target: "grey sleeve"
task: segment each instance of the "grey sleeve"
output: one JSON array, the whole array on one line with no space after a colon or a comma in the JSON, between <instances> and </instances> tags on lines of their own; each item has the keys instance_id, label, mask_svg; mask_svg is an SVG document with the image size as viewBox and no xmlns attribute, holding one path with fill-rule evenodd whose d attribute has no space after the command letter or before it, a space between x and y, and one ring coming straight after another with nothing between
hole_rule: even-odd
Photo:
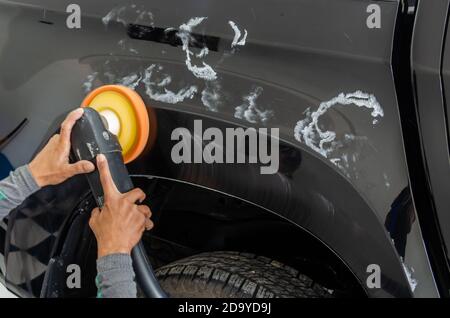
<instances>
[{"instance_id":1,"label":"grey sleeve","mask_svg":"<svg viewBox=\"0 0 450 318\"><path fill-rule=\"evenodd\" d=\"M120 254L118 253L105 256L97 260L97 271L96 284L98 292L97 293L97 298L136 298L137 292L136 284L134 280L135 276L130 255L126 254Z\"/></svg>"},{"instance_id":2,"label":"grey sleeve","mask_svg":"<svg viewBox=\"0 0 450 318\"><path fill-rule=\"evenodd\" d=\"M28 167L28 165L24 165L11 172L8 177L0 181L0 220L9 214L9 212L15 208L19 205L29 196L35 192L40 189L33 177Z\"/></svg>"}]
</instances>

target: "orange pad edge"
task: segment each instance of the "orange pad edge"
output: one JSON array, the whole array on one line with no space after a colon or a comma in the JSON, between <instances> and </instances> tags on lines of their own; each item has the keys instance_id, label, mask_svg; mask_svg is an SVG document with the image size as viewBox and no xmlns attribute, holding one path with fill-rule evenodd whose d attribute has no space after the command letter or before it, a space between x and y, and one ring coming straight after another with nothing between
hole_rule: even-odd
<instances>
[{"instance_id":1,"label":"orange pad edge","mask_svg":"<svg viewBox=\"0 0 450 318\"><path fill-rule=\"evenodd\" d=\"M150 126L149 115L145 104L141 97L133 90L127 87L120 85L105 85L95 89L88 94L81 103L81 107L88 107L95 97L102 93L111 91L116 92L127 98L132 106L135 113L137 129L135 142L132 147L124 156L124 162L129 163L138 157L146 147L149 136ZM156 127L151 127L153 132ZM155 123L152 120L152 126ZM152 137L152 144L154 140Z\"/></svg>"}]
</instances>

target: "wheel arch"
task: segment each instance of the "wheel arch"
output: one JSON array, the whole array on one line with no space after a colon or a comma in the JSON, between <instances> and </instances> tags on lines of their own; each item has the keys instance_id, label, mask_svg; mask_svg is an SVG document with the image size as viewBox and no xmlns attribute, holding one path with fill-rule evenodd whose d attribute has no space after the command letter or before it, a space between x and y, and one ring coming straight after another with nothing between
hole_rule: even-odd
<instances>
[{"instance_id":1,"label":"wheel arch","mask_svg":"<svg viewBox=\"0 0 450 318\"><path fill-rule=\"evenodd\" d=\"M151 152L146 152L128 167L132 174L144 176L156 176L194 185L213 191L217 191L259 207L293 223L304 231L309 232L338 255L356 276L369 296L376 297L411 297L412 294L400 260L382 220L360 192L355 188L335 166L299 145L294 145L280 139L280 172L273 175L260 175L258 165L221 164L174 164L170 157L173 142L170 138L172 130L177 127L188 127L198 115L175 112L158 109L158 138ZM367 267L371 264L379 265L381 270L381 288L369 289L365 283L368 276ZM207 117L205 129L208 125L222 129L231 124Z\"/></svg>"}]
</instances>

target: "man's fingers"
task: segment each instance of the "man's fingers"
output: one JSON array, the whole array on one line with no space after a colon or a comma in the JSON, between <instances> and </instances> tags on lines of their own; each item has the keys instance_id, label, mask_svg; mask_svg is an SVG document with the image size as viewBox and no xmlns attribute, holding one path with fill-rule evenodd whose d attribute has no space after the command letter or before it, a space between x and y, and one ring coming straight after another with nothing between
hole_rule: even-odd
<instances>
[{"instance_id":1,"label":"man's fingers","mask_svg":"<svg viewBox=\"0 0 450 318\"><path fill-rule=\"evenodd\" d=\"M145 228L147 231L152 229L154 225L152 221L150 219L146 219L145 224Z\"/></svg>"},{"instance_id":2,"label":"man's fingers","mask_svg":"<svg viewBox=\"0 0 450 318\"><path fill-rule=\"evenodd\" d=\"M52 136L49 140L47 144L49 144L51 142L53 143L57 141L55 140L58 140L60 136L59 134L56 134Z\"/></svg>"},{"instance_id":3,"label":"man's fingers","mask_svg":"<svg viewBox=\"0 0 450 318\"><path fill-rule=\"evenodd\" d=\"M133 203L137 202L141 202L145 199L146 195L145 194L141 189L137 188L134 189L126 193L125 196L129 202Z\"/></svg>"},{"instance_id":4,"label":"man's fingers","mask_svg":"<svg viewBox=\"0 0 450 318\"><path fill-rule=\"evenodd\" d=\"M140 205L136 207L138 208L138 209L147 219L151 217L152 214L150 208L148 206L144 205Z\"/></svg>"},{"instance_id":5,"label":"man's fingers","mask_svg":"<svg viewBox=\"0 0 450 318\"><path fill-rule=\"evenodd\" d=\"M153 222L150 219L152 213L149 207L145 205L140 205L138 206L137 207L139 212L143 214L145 218L145 229L148 230L152 229L154 225L153 226Z\"/></svg>"},{"instance_id":6,"label":"man's fingers","mask_svg":"<svg viewBox=\"0 0 450 318\"><path fill-rule=\"evenodd\" d=\"M100 179L102 186L105 198L105 201L108 196L110 196L115 195L119 193L110 173L109 166L106 158L103 154L99 154L96 159L97 161L97 166L99 171Z\"/></svg>"},{"instance_id":7,"label":"man's fingers","mask_svg":"<svg viewBox=\"0 0 450 318\"><path fill-rule=\"evenodd\" d=\"M77 120L82 117L84 110L81 108L77 108L77 109L69 113L68 115L61 125L60 136L61 136L60 140L60 144L63 149L65 150L69 150L70 148L70 137L72 129Z\"/></svg>"},{"instance_id":8,"label":"man's fingers","mask_svg":"<svg viewBox=\"0 0 450 318\"><path fill-rule=\"evenodd\" d=\"M142 236L145 230L146 230L145 225L144 223L139 229L139 233L141 237L139 238L142 238Z\"/></svg>"},{"instance_id":9,"label":"man's fingers","mask_svg":"<svg viewBox=\"0 0 450 318\"><path fill-rule=\"evenodd\" d=\"M129 219L130 229L133 229L132 232L137 233L134 231L138 231L140 235L142 235L146 228L146 221L147 219L139 212L135 210L133 210L129 215Z\"/></svg>"},{"instance_id":10,"label":"man's fingers","mask_svg":"<svg viewBox=\"0 0 450 318\"><path fill-rule=\"evenodd\" d=\"M95 217L100 214L100 209L97 207L93 209L91 213L91 218L94 217Z\"/></svg>"},{"instance_id":11,"label":"man's fingers","mask_svg":"<svg viewBox=\"0 0 450 318\"><path fill-rule=\"evenodd\" d=\"M95 170L95 168L94 164L86 160L82 160L77 162L73 164L69 164L67 169L67 173L69 177L71 177L80 174L89 173Z\"/></svg>"},{"instance_id":12,"label":"man's fingers","mask_svg":"<svg viewBox=\"0 0 450 318\"><path fill-rule=\"evenodd\" d=\"M100 214L100 210L98 207L94 209L93 210L91 214L91 216L89 220L89 225L91 228L91 230L94 226L95 221L99 215Z\"/></svg>"}]
</instances>

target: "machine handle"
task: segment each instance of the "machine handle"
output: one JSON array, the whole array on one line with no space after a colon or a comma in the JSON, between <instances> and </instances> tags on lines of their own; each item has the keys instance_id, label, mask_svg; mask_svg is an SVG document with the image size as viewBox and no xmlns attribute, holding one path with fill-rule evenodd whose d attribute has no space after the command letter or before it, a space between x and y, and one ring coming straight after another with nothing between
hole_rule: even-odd
<instances>
[{"instance_id":1,"label":"machine handle","mask_svg":"<svg viewBox=\"0 0 450 318\"><path fill-rule=\"evenodd\" d=\"M73 154L77 160L89 160L96 164L96 156L99 154L104 154L108 162L111 175L114 182L118 190L122 193L128 192L134 188L133 184L123 160L121 148L116 136L110 133L106 128L98 112L91 108L85 108L83 115L76 123L72 130L71 142ZM132 249L131 255L136 276L137 282L144 293L147 297L156 298L165 298L167 296L160 286L155 276L151 265L147 258L144 247L141 241ZM99 173L97 168L95 171L86 175L88 182L98 206L101 208L104 203L104 196Z\"/></svg>"}]
</instances>

